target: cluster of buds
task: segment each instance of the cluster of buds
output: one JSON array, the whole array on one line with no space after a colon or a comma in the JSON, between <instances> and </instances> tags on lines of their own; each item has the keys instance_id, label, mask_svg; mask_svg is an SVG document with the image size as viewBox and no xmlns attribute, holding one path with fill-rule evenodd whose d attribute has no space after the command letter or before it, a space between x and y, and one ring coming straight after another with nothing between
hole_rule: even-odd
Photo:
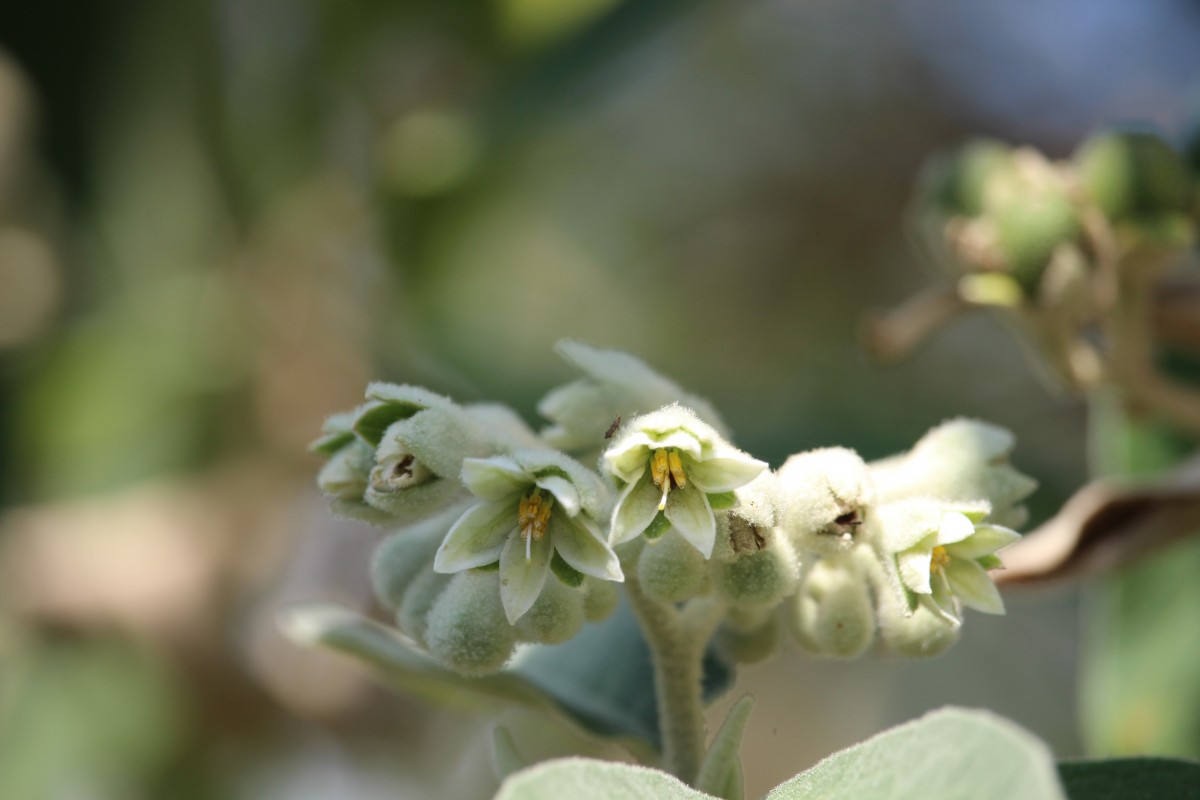
<instances>
[{"instance_id":1,"label":"cluster of buds","mask_svg":"<svg viewBox=\"0 0 1200 800\"><path fill-rule=\"evenodd\" d=\"M897 357L958 312L979 307L1001 309L1026 331L1056 380L1083 391L1104 383L1129 383L1148 369L1144 327L1155 314L1156 290L1166 273L1194 244L1200 220L1200 171L1187 154L1152 132L1131 130L1101 132L1085 140L1068 160L1052 161L1036 150L988 140L974 142L931 163L924 171L910 219L926 259L952 281L946 289L925 294L881 321L872 329L869 345L882 357Z\"/></svg>"},{"instance_id":2,"label":"cluster of buds","mask_svg":"<svg viewBox=\"0 0 1200 800\"><path fill-rule=\"evenodd\" d=\"M374 590L402 633L449 668L471 676L499 670L522 642L550 644L564 641L616 608L620 584L629 580L652 601L675 605L702 597L723 611L716 644L730 661L753 661L774 652L782 630L790 630L805 649L824 656L857 657L878 639L886 650L905 655L933 655L957 640L964 606L999 614L1004 608L987 571L1000 566L995 552L1015 540L1033 482L1006 464L1013 443L1006 431L962 419L935 428L908 453L868 465L849 449L822 449L793 456L776 471L729 443L724 425L709 406L627 354L566 342L558 348L586 377L551 392L540 406L551 425L535 434L510 410L493 405L465 406L417 387L372 384L358 410L332 417L313 449L329 458L317 481L337 511L398 529L380 544L373 562Z\"/></svg>"}]
</instances>

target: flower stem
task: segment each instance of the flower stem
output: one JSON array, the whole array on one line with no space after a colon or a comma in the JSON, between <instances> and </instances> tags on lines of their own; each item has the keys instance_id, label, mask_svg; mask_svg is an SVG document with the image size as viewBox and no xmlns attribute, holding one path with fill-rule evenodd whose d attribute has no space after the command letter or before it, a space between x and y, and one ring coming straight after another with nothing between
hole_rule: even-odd
<instances>
[{"instance_id":1,"label":"flower stem","mask_svg":"<svg viewBox=\"0 0 1200 800\"><path fill-rule=\"evenodd\" d=\"M680 612L673 604L661 602L644 594L631 574L637 570L627 570L626 575L626 591L651 655L663 752L663 768L691 786L696 780L705 752L706 732L702 688L702 664L706 646L721 616L719 605L707 597L691 600Z\"/></svg>"}]
</instances>

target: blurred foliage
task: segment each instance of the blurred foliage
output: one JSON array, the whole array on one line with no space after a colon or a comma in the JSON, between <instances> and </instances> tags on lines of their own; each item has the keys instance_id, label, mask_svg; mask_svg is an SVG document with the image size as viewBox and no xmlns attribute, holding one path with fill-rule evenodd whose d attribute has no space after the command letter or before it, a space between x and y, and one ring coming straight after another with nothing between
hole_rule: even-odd
<instances>
[{"instance_id":1,"label":"blurred foliage","mask_svg":"<svg viewBox=\"0 0 1200 800\"><path fill-rule=\"evenodd\" d=\"M901 218L915 168L926 155L986 123L992 135L1019 138L1045 97L1076 96L1070 83L1038 84L1037 100L1001 119L946 90L937 27L885 2L721 4L682 0L362 0L186 0L179 2L17 3L0 14L0 567L16 571L8 544L56 534L31 528L14 511L151 481L218 484L206 497L227 543L220 577L207 584L205 634L185 643L96 614L69 622L86 633L59 640L59 620L3 587L0 795L125 797L190 796L394 796L400 769L449 796L481 793L438 776L462 751L422 750L429 709L366 701L352 675L335 679L291 650L271 650L275 588L294 598L339 594L362 605L366 532L305 540L303 531L338 527L305 502L316 463L302 450L331 410L354 405L369 377L418 382L465 399L504 398L528 416L538 395L567 375L549 345L565 335L635 352L726 410L742 445L773 462L810 446L846 443L875 458L901 449L938 420L961 413L989 418L1018 432L1017 464L1043 480L1034 513L1049 513L1084 477L1080 407L1043 394L1002 332L985 322L963 326L903 369L877 372L857 354L853 330L864 307L890 301L919 283L903 247ZM770 765L781 746L809 761L946 700L991 705L1069 752L1080 747L1073 729L1074 595L1027 604L928 668L806 665L802 681L787 673L751 723L748 773L779 782ZM1151 68L1136 75L1169 123L1182 105L1178 85ZM1107 105L1073 106L1078 126L1047 144L1068 146L1097 118L1125 114L1118 94ZM385 766L360 765L344 753L375 734L389 739ZM1019 106L1003 73L979 63L971 74ZM221 709L233 697L243 714L219 724L191 712ZM1073 52L1082 66L1110 49ZM773 726L805 724L775 740ZM1011 642L1042 642L1032 655Z\"/></svg>"}]
</instances>

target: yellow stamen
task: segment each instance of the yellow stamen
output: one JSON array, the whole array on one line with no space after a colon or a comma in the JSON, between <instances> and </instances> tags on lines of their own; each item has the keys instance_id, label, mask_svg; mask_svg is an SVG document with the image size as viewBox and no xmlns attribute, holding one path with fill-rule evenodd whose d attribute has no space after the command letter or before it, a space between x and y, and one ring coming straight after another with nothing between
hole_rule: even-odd
<instances>
[{"instance_id":1,"label":"yellow stamen","mask_svg":"<svg viewBox=\"0 0 1200 800\"><path fill-rule=\"evenodd\" d=\"M518 525L520 533L526 544L526 561L531 560L531 544L533 540L539 540L544 536L551 514L553 502L552 496L543 497L541 493L537 488L532 488L529 494L521 498L518 510Z\"/></svg>"},{"instance_id":2,"label":"yellow stamen","mask_svg":"<svg viewBox=\"0 0 1200 800\"><path fill-rule=\"evenodd\" d=\"M653 452L650 466L652 482L663 490L658 508L659 512L665 509L669 491L674 488L680 488L686 485L687 480L678 451L661 448Z\"/></svg>"},{"instance_id":3,"label":"yellow stamen","mask_svg":"<svg viewBox=\"0 0 1200 800\"><path fill-rule=\"evenodd\" d=\"M937 546L933 548L931 555L931 565L930 569L931 575L939 573L950 563L951 558L944 546Z\"/></svg>"}]
</instances>

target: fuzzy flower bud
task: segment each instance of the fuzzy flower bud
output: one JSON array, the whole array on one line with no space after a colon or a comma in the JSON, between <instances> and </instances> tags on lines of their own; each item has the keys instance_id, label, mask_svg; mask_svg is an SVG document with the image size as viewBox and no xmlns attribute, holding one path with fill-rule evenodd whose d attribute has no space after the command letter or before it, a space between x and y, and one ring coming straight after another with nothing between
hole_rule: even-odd
<instances>
[{"instance_id":1,"label":"fuzzy flower bud","mask_svg":"<svg viewBox=\"0 0 1200 800\"><path fill-rule=\"evenodd\" d=\"M681 602L704 592L708 583L708 566L702 554L674 530L669 529L665 534L646 543L638 557L637 570L638 582L646 594L662 602L673 603Z\"/></svg>"},{"instance_id":2,"label":"fuzzy flower bud","mask_svg":"<svg viewBox=\"0 0 1200 800\"><path fill-rule=\"evenodd\" d=\"M789 603L791 628L799 643L809 652L815 655L838 658L854 658L862 654L873 642L875 631L875 616L871 600L870 583L854 553L844 553L819 559L806 573L801 589ZM869 549L864 545L859 545L859 549Z\"/></svg>"},{"instance_id":3,"label":"fuzzy flower bud","mask_svg":"<svg viewBox=\"0 0 1200 800\"><path fill-rule=\"evenodd\" d=\"M875 490L865 464L854 451L843 448L825 448L791 456L776 473L779 486L779 523L801 551L825 555L847 552L854 547L875 498Z\"/></svg>"},{"instance_id":4,"label":"fuzzy flower bud","mask_svg":"<svg viewBox=\"0 0 1200 800\"><path fill-rule=\"evenodd\" d=\"M505 620L505 610L500 603L499 576L494 572L467 571L455 575L433 604L426 620L425 642L430 653L445 666L461 674L472 676L489 674L500 670L512 655L516 642L516 632Z\"/></svg>"},{"instance_id":5,"label":"fuzzy flower bud","mask_svg":"<svg viewBox=\"0 0 1200 800\"><path fill-rule=\"evenodd\" d=\"M881 503L913 497L930 497L958 503L985 501L991 506L989 522L1008 527L1020 527L1029 516L1023 502L1036 487L1036 481L1019 472L1007 462L1015 442L1011 433L1000 427L979 421L959 418L944 423L927 432L909 452L872 463L870 469Z\"/></svg>"},{"instance_id":6,"label":"fuzzy flower bud","mask_svg":"<svg viewBox=\"0 0 1200 800\"><path fill-rule=\"evenodd\" d=\"M658 374L641 360L623 352L596 348L572 340L561 340L554 348L564 359L583 372L585 377L551 391L539 403L537 411L553 423L542 432L544 439L554 447L577 453L601 447L615 422L678 401L691 408L715 430L725 437L728 433L716 410L704 400L685 392L674 382Z\"/></svg>"}]
</instances>

